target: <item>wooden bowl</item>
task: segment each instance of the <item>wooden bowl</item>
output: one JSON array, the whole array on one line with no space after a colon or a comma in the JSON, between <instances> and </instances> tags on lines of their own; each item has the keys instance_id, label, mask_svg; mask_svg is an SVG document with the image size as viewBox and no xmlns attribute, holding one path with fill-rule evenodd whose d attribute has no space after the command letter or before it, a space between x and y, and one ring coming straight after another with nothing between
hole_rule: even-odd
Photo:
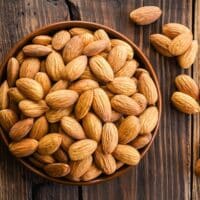
<instances>
[{"instance_id":1,"label":"wooden bowl","mask_svg":"<svg viewBox=\"0 0 200 200\"><path fill-rule=\"evenodd\" d=\"M152 138L149 144L144 148L140 152L142 158L146 154L150 147L157 133L160 121L162 106L162 99L157 76L150 62L144 54L132 41L122 34L106 26L99 24L91 22L77 21L63 21L65 22L60 22L48 25L33 32L29 34L19 41L8 53L0 67L0 78L1 84L6 78L6 65L10 57L16 56L16 55L23 46L28 43L36 36L41 34L45 34L52 33L58 30L64 29L68 29L74 27L80 27L87 28L92 30L99 29L99 28L103 29L112 37L124 40L131 45L134 50L137 59L149 72L154 81L157 88L158 94L158 100L157 104L159 112L158 123L152 134ZM21 163L33 172L38 175L51 181L63 184L80 185L88 185L100 183L110 180L123 174L130 169L134 167L125 165L121 168L111 175L103 175L93 180L86 182L77 182L71 181L64 179L53 178L47 175L41 171L34 167L32 165L28 160L23 158L24 159L18 159ZM2 129L0 129L0 135L5 144L8 146L9 142L8 134L4 133Z\"/></svg>"}]
</instances>

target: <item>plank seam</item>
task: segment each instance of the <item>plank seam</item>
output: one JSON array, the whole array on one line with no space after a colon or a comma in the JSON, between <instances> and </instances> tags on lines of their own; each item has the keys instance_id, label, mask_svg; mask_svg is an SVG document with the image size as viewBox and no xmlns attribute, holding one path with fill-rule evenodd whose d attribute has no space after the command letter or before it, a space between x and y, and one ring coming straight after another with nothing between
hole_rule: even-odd
<instances>
[{"instance_id":1,"label":"plank seam","mask_svg":"<svg viewBox=\"0 0 200 200\"><path fill-rule=\"evenodd\" d=\"M79 7L77 6L79 5L77 5L70 0L66 0L64 1L67 6L69 10L70 19L73 20L81 20L81 16Z\"/></svg>"}]
</instances>

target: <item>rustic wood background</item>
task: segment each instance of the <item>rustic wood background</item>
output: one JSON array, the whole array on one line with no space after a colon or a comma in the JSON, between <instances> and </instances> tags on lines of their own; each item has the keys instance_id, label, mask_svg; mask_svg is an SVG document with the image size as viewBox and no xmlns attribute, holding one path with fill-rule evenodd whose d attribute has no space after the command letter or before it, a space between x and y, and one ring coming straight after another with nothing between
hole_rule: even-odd
<instances>
[{"instance_id":1,"label":"rustic wood background","mask_svg":"<svg viewBox=\"0 0 200 200\"><path fill-rule=\"evenodd\" d=\"M79 200L144 200L167 200L200 199L200 179L195 176L193 170L195 162L199 154L200 126L200 115L192 117L180 113L174 110L169 103L170 96L174 89L174 83L175 76L181 73L191 74L200 85L200 55L192 69L185 71L179 68L174 59L165 58L156 53L150 46L148 37L152 33L160 32L162 24L169 22L180 22L190 27L193 31L196 39L200 33L200 0L95 0L0 0L0 60L4 57L7 52L19 39L37 28L49 23L67 20L86 20L101 23L109 26L121 32L134 41L146 54L150 59L156 71L160 81L164 104L162 119L159 132L150 150L136 169L131 170L126 174L114 180L104 184L84 187L66 186L50 183L28 171L9 154L7 149L0 141L0 200L58 200L62 199ZM129 12L133 9L144 5L152 5L159 6L163 11L162 18L155 23L148 26L137 26L131 23L129 19Z\"/></svg>"}]
</instances>

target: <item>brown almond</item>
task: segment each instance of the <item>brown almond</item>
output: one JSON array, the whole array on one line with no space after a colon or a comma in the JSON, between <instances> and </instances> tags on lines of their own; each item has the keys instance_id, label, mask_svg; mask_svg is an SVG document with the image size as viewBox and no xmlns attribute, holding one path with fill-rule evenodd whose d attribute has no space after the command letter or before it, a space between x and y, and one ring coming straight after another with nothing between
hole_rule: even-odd
<instances>
[{"instance_id":1,"label":"brown almond","mask_svg":"<svg viewBox=\"0 0 200 200\"><path fill-rule=\"evenodd\" d=\"M101 29L99 29L95 31L94 34L95 40L107 40L108 41L108 45L106 49L106 50L110 51L111 47L111 44L110 39L108 35L105 30Z\"/></svg>"},{"instance_id":2,"label":"brown almond","mask_svg":"<svg viewBox=\"0 0 200 200\"><path fill-rule=\"evenodd\" d=\"M28 157L28 159L31 163L32 165L38 168L44 169L42 168L45 166L44 163L42 163L33 157Z\"/></svg>"},{"instance_id":3,"label":"brown almond","mask_svg":"<svg viewBox=\"0 0 200 200\"><path fill-rule=\"evenodd\" d=\"M120 120L120 119L122 116L122 114L113 110L112 109L112 113L110 122L115 122L119 120Z\"/></svg>"},{"instance_id":4,"label":"brown almond","mask_svg":"<svg viewBox=\"0 0 200 200\"><path fill-rule=\"evenodd\" d=\"M149 134L140 135L131 142L130 145L137 149L141 149L145 147L150 142L152 138L152 134L151 133L147 133Z\"/></svg>"},{"instance_id":5,"label":"brown almond","mask_svg":"<svg viewBox=\"0 0 200 200\"><path fill-rule=\"evenodd\" d=\"M85 33L89 33L92 34L92 30L91 32L89 29L78 27L73 27L75 28L71 28L69 31L69 33L73 36L77 35L81 35Z\"/></svg>"},{"instance_id":6,"label":"brown almond","mask_svg":"<svg viewBox=\"0 0 200 200\"><path fill-rule=\"evenodd\" d=\"M37 152L36 151L33 155L34 158L38 160L38 161L46 164L50 164L55 162L55 159L50 155L42 155Z\"/></svg>"},{"instance_id":7,"label":"brown almond","mask_svg":"<svg viewBox=\"0 0 200 200\"><path fill-rule=\"evenodd\" d=\"M83 41L84 47L88 45L90 43L94 41L94 37L93 34L85 32L85 33L79 35L82 41Z\"/></svg>"},{"instance_id":8,"label":"brown almond","mask_svg":"<svg viewBox=\"0 0 200 200\"><path fill-rule=\"evenodd\" d=\"M35 36L32 41L33 44L47 45L51 43L52 39L50 36L46 35L37 35L39 36Z\"/></svg>"},{"instance_id":9,"label":"brown almond","mask_svg":"<svg viewBox=\"0 0 200 200\"><path fill-rule=\"evenodd\" d=\"M22 49L21 52L20 50L16 56L16 58L19 63L19 64L23 64L22 63L24 60L26 56L25 55L23 51Z\"/></svg>"},{"instance_id":10,"label":"brown almond","mask_svg":"<svg viewBox=\"0 0 200 200\"><path fill-rule=\"evenodd\" d=\"M9 102L8 93L9 89L8 82L6 80L1 84L0 89L0 110L5 109L8 107Z\"/></svg>"},{"instance_id":11,"label":"brown almond","mask_svg":"<svg viewBox=\"0 0 200 200\"><path fill-rule=\"evenodd\" d=\"M55 152L54 151L53 157L59 162L63 163L67 163L68 162L68 158L66 153L60 148Z\"/></svg>"},{"instance_id":12,"label":"brown almond","mask_svg":"<svg viewBox=\"0 0 200 200\"><path fill-rule=\"evenodd\" d=\"M49 92L49 93L54 91L59 90L66 89L68 86L68 81L64 80L60 80L55 83L54 84L51 88Z\"/></svg>"},{"instance_id":13,"label":"brown almond","mask_svg":"<svg viewBox=\"0 0 200 200\"><path fill-rule=\"evenodd\" d=\"M43 169L44 169L44 170L49 176L57 178L67 176L65 175L69 174L70 170L70 168L68 164L60 163L54 163L46 165L45 165Z\"/></svg>"},{"instance_id":14,"label":"brown almond","mask_svg":"<svg viewBox=\"0 0 200 200\"><path fill-rule=\"evenodd\" d=\"M15 87L12 88L11 87L8 91L8 94L11 101L13 101L17 103L20 102L20 101L25 99L24 95Z\"/></svg>"},{"instance_id":15,"label":"brown almond","mask_svg":"<svg viewBox=\"0 0 200 200\"><path fill-rule=\"evenodd\" d=\"M139 79L140 75L144 73L150 74L149 73L146 69L142 68L137 68L134 75L135 78Z\"/></svg>"},{"instance_id":16,"label":"brown almond","mask_svg":"<svg viewBox=\"0 0 200 200\"><path fill-rule=\"evenodd\" d=\"M96 164L92 164L90 168L88 170L81 178L81 180L85 181L89 181L94 179L101 175L102 174L102 170L101 170L94 165Z\"/></svg>"},{"instance_id":17,"label":"brown almond","mask_svg":"<svg viewBox=\"0 0 200 200\"><path fill-rule=\"evenodd\" d=\"M62 137L62 141L61 146L63 150L67 153L68 153L68 150L70 146L74 141L73 139L64 133L63 133L59 135L63 136Z\"/></svg>"},{"instance_id":18,"label":"brown almond","mask_svg":"<svg viewBox=\"0 0 200 200\"><path fill-rule=\"evenodd\" d=\"M40 65L40 72L45 72L46 74L46 58L45 60L41 60Z\"/></svg>"},{"instance_id":19,"label":"brown almond","mask_svg":"<svg viewBox=\"0 0 200 200\"><path fill-rule=\"evenodd\" d=\"M140 108L140 113L142 113L146 108L148 103L146 98L143 94L139 93L136 93L130 97L132 98L136 101Z\"/></svg>"}]
</instances>

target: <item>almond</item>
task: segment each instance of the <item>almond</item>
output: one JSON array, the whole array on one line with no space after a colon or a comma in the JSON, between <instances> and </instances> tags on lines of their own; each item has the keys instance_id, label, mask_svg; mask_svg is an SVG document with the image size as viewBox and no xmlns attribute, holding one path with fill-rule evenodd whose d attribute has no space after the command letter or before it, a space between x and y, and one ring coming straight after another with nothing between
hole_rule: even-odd
<instances>
[{"instance_id":1,"label":"almond","mask_svg":"<svg viewBox=\"0 0 200 200\"><path fill-rule=\"evenodd\" d=\"M77 81L70 85L69 89L73 90L79 93L79 94L83 92L91 89L98 88L99 86L98 82L95 81L90 79L85 79Z\"/></svg>"},{"instance_id":2,"label":"almond","mask_svg":"<svg viewBox=\"0 0 200 200\"><path fill-rule=\"evenodd\" d=\"M71 172L70 170L70 175L74 177L79 178L82 176L88 171L92 164L93 159L92 156L90 156L86 158L85 159L76 161L72 161L70 164Z\"/></svg>"},{"instance_id":3,"label":"almond","mask_svg":"<svg viewBox=\"0 0 200 200\"><path fill-rule=\"evenodd\" d=\"M31 100L38 101L42 99L44 95L44 92L42 87L41 84L34 80L29 78L21 78L16 81L16 83L17 87L21 93Z\"/></svg>"},{"instance_id":4,"label":"almond","mask_svg":"<svg viewBox=\"0 0 200 200\"><path fill-rule=\"evenodd\" d=\"M37 35L39 36L35 36L32 41L33 44L47 45L51 43L52 39L50 36L46 35Z\"/></svg>"},{"instance_id":5,"label":"almond","mask_svg":"<svg viewBox=\"0 0 200 200\"><path fill-rule=\"evenodd\" d=\"M54 84L51 88L49 92L53 92L53 91L65 89L68 87L68 81L64 80L60 80Z\"/></svg>"},{"instance_id":6,"label":"almond","mask_svg":"<svg viewBox=\"0 0 200 200\"><path fill-rule=\"evenodd\" d=\"M9 103L8 94L9 87L7 81L5 81L1 84L0 89L0 110L5 109L7 108Z\"/></svg>"},{"instance_id":7,"label":"almond","mask_svg":"<svg viewBox=\"0 0 200 200\"><path fill-rule=\"evenodd\" d=\"M70 35L68 31L64 30L62 30L58 32L53 36L52 41L52 45L55 50L59 50L63 49L66 44L70 39Z\"/></svg>"},{"instance_id":8,"label":"almond","mask_svg":"<svg viewBox=\"0 0 200 200\"><path fill-rule=\"evenodd\" d=\"M107 88L113 93L117 94L121 94L129 96L135 93L137 88L136 84L135 83L131 78L127 77L117 77L115 78L114 79L114 80L107 84Z\"/></svg>"},{"instance_id":9,"label":"almond","mask_svg":"<svg viewBox=\"0 0 200 200\"><path fill-rule=\"evenodd\" d=\"M192 39L193 37L191 33L189 32L185 33L183 33L174 38L169 46L169 50L172 55L177 56L181 55L185 53L192 43Z\"/></svg>"},{"instance_id":10,"label":"almond","mask_svg":"<svg viewBox=\"0 0 200 200\"><path fill-rule=\"evenodd\" d=\"M81 39L83 42L84 46L86 46L90 43L94 41L94 37L93 34L85 32L85 33L79 35Z\"/></svg>"},{"instance_id":11,"label":"almond","mask_svg":"<svg viewBox=\"0 0 200 200\"><path fill-rule=\"evenodd\" d=\"M64 69L63 72L63 78L65 79L69 79L67 80L73 81L79 78L83 73L84 72L87 65L87 56L82 55L80 56L79 56L75 58L69 62L68 63Z\"/></svg>"},{"instance_id":12,"label":"almond","mask_svg":"<svg viewBox=\"0 0 200 200\"><path fill-rule=\"evenodd\" d=\"M102 124L99 118L94 114L89 112L83 119L82 122L83 127L85 131L87 137L96 141L99 142L101 138L102 128Z\"/></svg>"},{"instance_id":13,"label":"almond","mask_svg":"<svg viewBox=\"0 0 200 200\"><path fill-rule=\"evenodd\" d=\"M72 110L72 106L69 107L64 109L52 110L48 110L46 113L46 117L48 121L48 122L53 123L59 122L62 118L62 117L70 115L70 114Z\"/></svg>"},{"instance_id":14,"label":"almond","mask_svg":"<svg viewBox=\"0 0 200 200\"><path fill-rule=\"evenodd\" d=\"M28 157L28 159L31 163L32 165L38 168L39 168L43 169L44 165L45 164L38 161L38 160L32 157Z\"/></svg>"},{"instance_id":15,"label":"almond","mask_svg":"<svg viewBox=\"0 0 200 200\"><path fill-rule=\"evenodd\" d=\"M69 62L70 61L78 56L80 56L83 50L84 46L82 39L77 35L78 36L73 36L66 44L63 51L63 58L65 63Z\"/></svg>"},{"instance_id":16,"label":"almond","mask_svg":"<svg viewBox=\"0 0 200 200\"><path fill-rule=\"evenodd\" d=\"M123 95L115 95L111 100L111 105L113 109L120 113L122 113L126 115L139 115L141 111L141 110L137 102L133 99L127 96Z\"/></svg>"},{"instance_id":17,"label":"almond","mask_svg":"<svg viewBox=\"0 0 200 200\"><path fill-rule=\"evenodd\" d=\"M137 68L134 75L135 78L139 79L140 75L144 73L150 74L149 73L146 69L142 68Z\"/></svg>"},{"instance_id":18,"label":"almond","mask_svg":"<svg viewBox=\"0 0 200 200\"><path fill-rule=\"evenodd\" d=\"M188 95L181 92L174 92L171 98L171 100L173 104L179 111L189 114L194 114L200 112L200 107L198 103L197 103L195 99Z\"/></svg>"},{"instance_id":19,"label":"almond","mask_svg":"<svg viewBox=\"0 0 200 200\"><path fill-rule=\"evenodd\" d=\"M52 92L47 95L45 99L47 104L52 108L55 109L66 108L72 105L77 101L78 97L78 93L72 90L57 90L53 92Z\"/></svg>"},{"instance_id":20,"label":"almond","mask_svg":"<svg viewBox=\"0 0 200 200\"><path fill-rule=\"evenodd\" d=\"M157 89L154 82L150 76L146 73L143 73L139 76L138 85L139 92L143 94L146 98L148 102L148 104L153 105L157 102L158 98L158 94Z\"/></svg>"},{"instance_id":21,"label":"almond","mask_svg":"<svg viewBox=\"0 0 200 200\"><path fill-rule=\"evenodd\" d=\"M146 109L147 105L147 103L148 103L146 98L143 94L139 93L136 93L130 97L132 98L136 101L140 108L140 113L141 113Z\"/></svg>"},{"instance_id":22,"label":"almond","mask_svg":"<svg viewBox=\"0 0 200 200\"><path fill-rule=\"evenodd\" d=\"M77 102L75 109L75 114L77 119L81 119L85 117L89 111L91 107L93 100L93 90L88 90L84 92L80 95L80 96Z\"/></svg>"},{"instance_id":23,"label":"almond","mask_svg":"<svg viewBox=\"0 0 200 200\"><path fill-rule=\"evenodd\" d=\"M69 32L72 36L79 35L86 33L88 33L92 34L92 33L89 29L77 27L73 27L75 28L71 28L69 31Z\"/></svg>"},{"instance_id":24,"label":"almond","mask_svg":"<svg viewBox=\"0 0 200 200\"><path fill-rule=\"evenodd\" d=\"M38 148L38 152L42 155L50 155L57 151L60 146L62 141L62 136L61 138L60 134L56 133L53 133L46 135L39 140Z\"/></svg>"},{"instance_id":25,"label":"almond","mask_svg":"<svg viewBox=\"0 0 200 200\"><path fill-rule=\"evenodd\" d=\"M73 118L68 116L64 116L61 120L61 126L64 131L65 132L71 137L75 139L79 139L78 140L86 138L84 131L82 127L77 120Z\"/></svg>"},{"instance_id":26,"label":"almond","mask_svg":"<svg viewBox=\"0 0 200 200\"><path fill-rule=\"evenodd\" d=\"M135 59L131 59L133 60L126 61L124 65L122 66L120 70L116 72L115 76L118 77L125 76L131 78L134 74L136 70L139 65L139 64Z\"/></svg>"},{"instance_id":27,"label":"almond","mask_svg":"<svg viewBox=\"0 0 200 200\"><path fill-rule=\"evenodd\" d=\"M159 7L153 6L143 6L145 7L140 7L134 10L130 13L130 17L133 22L139 25L147 25L152 23L159 19L162 13L161 9Z\"/></svg>"},{"instance_id":28,"label":"almond","mask_svg":"<svg viewBox=\"0 0 200 200\"><path fill-rule=\"evenodd\" d=\"M164 24L162 28L162 30L163 34L167 36L172 39L183 33L190 32L191 32L185 25L177 23L167 23L169 24Z\"/></svg>"},{"instance_id":29,"label":"almond","mask_svg":"<svg viewBox=\"0 0 200 200\"><path fill-rule=\"evenodd\" d=\"M40 62L38 58L28 58L24 59L24 60L20 67L20 71L19 74L20 78L34 78L37 72L39 72L40 68Z\"/></svg>"},{"instance_id":30,"label":"almond","mask_svg":"<svg viewBox=\"0 0 200 200\"><path fill-rule=\"evenodd\" d=\"M48 155L42 155L36 152L33 154L33 156L34 158L38 160L38 161L46 164L50 164L55 162L55 160L52 156Z\"/></svg>"},{"instance_id":31,"label":"almond","mask_svg":"<svg viewBox=\"0 0 200 200\"><path fill-rule=\"evenodd\" d=\"M9 109L3 109L5 110L0 110L0 124L2 128L6 131L9 131L12 126L18 121L18 118L16 114L13 110Z\"/></svg>"},{"instance_id":32,"label":"almond","mask_svg":"<svg viewBox=\"0 0 200 200\"><path fill-rule=\"evenodd\" d=\"M33 126L29 135L29 137L34 139L39 140L45 135L48 133L48 123L45 117L43 116L42 116L37 119L36 120L33 125Z\"/></svg>"},{"instance_id":33,"label":"almond","mask_svg":"<svg viewBox=\"0 0 200 200\"><path fill-rule=\"evenodd\" d=\"M25 55L23 51L21 51L23 50L19 51L16 57L16 58L19 63L19 64L23 64L22 63L24 60L26 56Z\"/></svg>"},{"instance_id":34,"label":"almond","mask_svg":"<svg viewBox=\"0 0 200 200\"><path fill-rule=\"evenodd\" d=\"M94 88L94 95L93 102L92 106L96 114L105 122L110 120L111 118L111 114L112 114L110 101L107 95L104 91L104 90L100 88L96 88L95 90Z\"/></svg>"},{"instance_id":35,"label":"almond","mask_svg":"<svg viewBox=\"0 0 200 200\"><path fill-rule=\"evenodd\" d=\"M15 58L13 57L9 59L7 66L7 79L9 87L11 87L15 86L15 83L19 75L19 61Z\"/></svg>"},{"instance_id":36,"label":"almond","mask_svg":"<svg viewBox=\"0 0 200 200\"><path fill-rule=\"evenodd\" d=\"M116 149L115 150L113 154L116 159L126 164L131 165L137 165L139 163L140 159L140 153L133 147L129 145L126 145L118 144Z\"/></svg>"},{"instance_id":37,"label":"almond","mask_svg":"<svg viewBox=\"0 0 200 200\"><path fill-rule=\"evenodd\" d=\"M183 74L176 76L175 82L176 86L179 91L189 95L195 99L198 100L199 98L199 89L197 84L190 76Z\"/></svg>"},{"instance_id":38,"label":"almond","mask_svg":"<svg viewBox=\"0 0 200 200\"><path fill-rule=\"evenodd\" d=\"M40 72L45 72L46 74L46 58L45 60L41 60L40 65Z\"/></svg>"},{"instance_id":39,"label":"almond","mask_svg":"<svg viewBox=\"0 0 200 200\"><path fill-rule=\"evenodd\" d=\"M115 122L119 120L120 120L120 119L122 116L122 114L117 112L113 110L112 109L112 113L110 122Z\"/></svg>"},{"instance_id":40,"label":"almond","mask_svg":"<svg viewBox=\"0 0 200 200\"><path fill-rule=\"evenodd\" d=\"M34 139L33 139L28 138L24 139L18 142L14 142L9 145L9 149L12 154L18 158L30 156L32 154L37 150L38 145L38 141Z\"/></svg>"},{"instance_id":41,"label":"almond","mask_svg":"<svg viewBox=\"0 0 200 200\"><path fill-rule=\"evenodd\" d=\"M97 142L93 140L89 139L84 139L73 143L69 148L68 153L72 161L75 161L84 159L93 154L94 150L95 151L97 147Z\"/></svg>"},{"instance_id":42,"label":"almond","mask_svg":"<svg viewBox=\"0 0 200 200\"><path fill-rule=\"evenodd\" d=\"M106 50L110 51L111 47L111 44L110 39L107 33L102 29L99 29L95 31L94 34L95 40L107 40L108 42L108 44Z\"/></svg>"},{"instance_id":43,"label":"almond","mask_svg":"<svg viewBox=\"0 0 200 200\"><path fill-rule=\"evenodd\" d=\"M63 150L67 153L68 153L68 150L70 146L74 141L73 139L64 133L63 133L59 135L63 136L62 137L62 141L61 146Z\"/></svg>"},{"instance_id":44,"label":"almond","mask_svg":"<svg viewBox=\"0 0 200 200\"><path fill-rule=\"evenodd\" d=\"M143 148L150 142L152 138L152 134L151 133L147 133L149 134L140 135L131 142L130 145L137 149L141 149Z\"/></svg>"},{"instance_id":45,"label":"almond","mask_svg":"<svg viewBox=\"0 0 200 200\"><path fill-rule=\"evenodd\" d=\"M52 49L46 46L41 45L37 44L31 44L29 45L25 45L27 46L23 47L23 51L25 55L33 57L39 57L46 56L53 51L52 50Z\"/></svg>"},{"instance_id":46,"label":"almond","mask_svg":"<svg viewBox=\"0 0 200 200\"><path fill-rule=\"evenodd\" d=\"M192 43L185 53L177 57L179 65L183 68L186 69L190 68L191 66L195 61L198 50L198 44L197 40L193 40Z\"/></svg>"},{"instance_id":47,"label":"almond","mask_svg":"<svg viewBox=\"0 0 200 200\"><path fill-rule=\"evenodd\" d=\"M8 93L10 100L16 102L16 103L20 102L20 101L25 99L24 95L15 87L14 88L10 88L8 91Z\"/></svg>"},{"instance_id":48,"label":"almond","mask_svg":"<svg viewBox=\"0 0 200 200\"><path fill-rule=\"evenodd\" d=\"M143 134L147 134L152 132L156 126L158 122L158 115L159 115L157 107L153 106L149 107L139 116L139 117L141 128L140 133Z\"/></svg>"},{"instance_id":49,"label":"almond","mask_svg":"<svg viewBox=\"0 0 200 200\"><path fill-rule=\"evenodd\" d=\"M68 164L60 163L52 163L54 164L49 164L44 166L44 170L49 176L57 178L59 177L63 177L67 175L70 171L70 168Z\"/></svg>"},{"instance_id":50,"label":"almond","mask_svg":"<svg viewBox=\"0 0 200 200\"><path fill-rule=\"evenodd\" d=\"M33 125L33 120L32 118L29 118L19 121L13 125L9 132L9 135L11 139L15 141L19 141L27 135L31 129Z\"/></svg>"},{"instance_id":51,"label":"almond","mask_svg":"<svg viewBox=\"0 0 200 200\"><path fill-rule=\"evenodd\" d=\"M116 170L116 162L114 158L111 154L104 154L100 145L95 152L94 156L95 160L95 162L100 169L102 169L103 172L108 175L113 174Z\"/></svg>"},{"instance_id":52,"label":"almond","mask_svg":"<svg viewBox=\"0 0 200 200\"><path fill-rule=\"evenodd\" d=\"M85 181L89 181L96 178L101 175L102 171L95 166L95 164L92 164L90 168L88 170L81 178L81 180Z\"/></svg>"},{"instance_id":53,"label":"almond","mask_svg":"<svg viewBox=\"0 0 200 200\"><path fill-rule=\"evenodd\" d=\"M57 81L61 79L62 74L64 67L64 63L61 55L60 54L56 52L54 52L50 53L47 57L46 62L46 71L48 75L53 81Z\"/></svg>"},{"instance_id":54,"label":"almond","mask_svg":"<svg viewBox=\"0 0 200 200\"><path fill-rule=\"evenodd\" d=\"M117 170L121 168L123 165L124 167L124 163L120 161L118 161L117 160L116 165Z\"/></svg>"},{"instance_id":55,"label":"almond","mask_svg":"<svg viewBox=\"0 0 200 200\"><path fill-rule=\"evenodd\" d=\"M19 104L19 108L25 116L30 117L39 117L49 109L45 101L42 100L38 102L36 102L28 100L21 100Z\"/></svg>"},{"instance_id":56,"label":"almond","mask_svg":"<svg viewBox=\"0 0 200 200\"><path fill-rule=\"evenodd\" d=\"M118 46L113 47L111 51L109 52L108 57L108 61L112 68L114 72L116 72L120 70L122 68L126 61L128 56L128 52L126 47L122 45L118 45Z\"/></svg>"},{"instance_id":57,"label":"almond","mask_svg":"<svg viewBox=\"0 0 200 200\"><path fill-rule=\"evenodd\" d=\"M118 131L116 126L115 125L115 124L108 122L109 123L105 123L102 130L102 150L103 150L105 154L111 154L115 149L118 143Z\"/></svg>"},{"instance_id":58,"label":"almond","mask_svg":"<svg viewBox=\"0 0 200 200\"><path fill-rule=\"evenodd\" d=\"M83 54L87 56L93 56L97 55L102 52L107 48L108 48L109 43L108 40L103 40L104 39L100 40L97 40L90 43L86 46L85 46L83 50Z\"/></svg>"},{"instance_id":59,"label":"almond","mask_svg":"<svg viewBox=\"0 0 200 200\"><path fill-rule=\"evenodd\" d=\"M53 157L59 162L63 163L67 163L68 162L68 158L66 153L60 148L53 154Z\"/></svg>"},{"instance_id":60,"label":"almond","mask_svg":"<svg viewBox=\"0 0 200 200\"><path fill-rule=\"evenodd\" d=\"M166 36L161 34L153 34L151 35L150 36L150 41L151 43L158 52L162 55L167 57L171 57L173 56L169 51L169 47L171 44L172 40Z\"/></svg>"}]
</instances>

